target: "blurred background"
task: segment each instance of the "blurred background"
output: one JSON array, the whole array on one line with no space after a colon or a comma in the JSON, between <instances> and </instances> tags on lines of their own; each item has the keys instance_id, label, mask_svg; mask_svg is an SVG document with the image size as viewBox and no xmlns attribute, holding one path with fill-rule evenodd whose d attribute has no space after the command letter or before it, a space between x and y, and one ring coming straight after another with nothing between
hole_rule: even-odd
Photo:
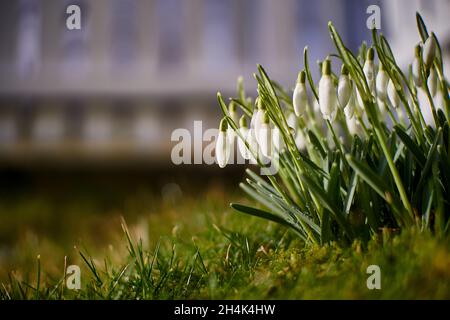
<instances>
[{"instance_id":1,"label":"blurred background","mask_svg":"<svg viewBox=\"0 0 450 320\"><path fill-rule=\"evenodd\" d=\"M254 96L255 86L252 76L258 62L262 64L273 78L290 88L294 85L297 73L302 67L302 52L305 45L309 45L311 62L322 58L334 50L328 33L327 22L332 20L348 46L355 51L364 39L370 44L370 31L366 28L367 6L375 4L381 8L381 30L391 42L400 64L405 67L412 61L414 44L419 41L415 21L415 12L420 11L430 29L436 33L447 54L450 41L450 25L448 21L450 1L442 0L314 0L94 0L1 0L0 5L0 270L14 261L16 241L39 244L44 235L72 243L79 237L91 238L94 243L104 232L106 217L121 215L137 216L157 210L155 203L164 202L181 204L185 197L208 197L204 190L234 191L242 175L243 166L231 166L225 170L217 170L217 166L195 165L174 166L170 159L172 131L176 128L186 128L192 131L194 120L203 120L203 129L217 127L220 116L215 94L219 90L226 96L234 95L236 78L243 74L248 94ZM81 9L81 30L67 30L66 25L66 7L76 3ZM82 221L93 221L88 228L78 227ZM223 196L220 201L229 202L229 197Z\"/></svg>"}]
</instances>

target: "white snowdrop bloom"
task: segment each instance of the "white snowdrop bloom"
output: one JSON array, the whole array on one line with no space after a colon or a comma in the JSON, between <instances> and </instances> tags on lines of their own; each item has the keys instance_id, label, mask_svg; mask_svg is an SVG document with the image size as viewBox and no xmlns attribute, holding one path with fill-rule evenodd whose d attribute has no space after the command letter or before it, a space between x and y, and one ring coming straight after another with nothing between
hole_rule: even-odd
<instances>
[{"instance_id":1,"label":"white snowdrop bloom","mask_svg":"<svg viewBox=\"0 0 450 320\"><path fill-rule=\"evenodd\" d=\"M436 53L436 47L437 47L436 43L433 32L427 39L424 44L423 49L423 60L426 67L428 69L430 68L434 60Z\"/></svg>"},{"instance_id":2,"label":"white snowdrop bloom","mask_svg":"<svg viewBox=\"0 0 450 320\"><path fill-rule=\"evenodd\" d=\"M303 150L305 150L308 142L305 134L302 129L300 129L296 131L295 138L295 143L298 149L302 151Z\"/></svg>"},{"instance_id":3,"label":"white snowdrop bloom","mask_svg":"<svg viewBox=\"0 0 450 320\"><path fill-rule=\"evenodd\" d=\"M283 151L285 148L285 143L282 136L279 128L278 127L274 127L272 130L272 132L273 138L272 136L273 145L274 149L279 152Z\"/></svg>"},{"instance_id":4,"label":"white snowdrop bloom","mask_svg":"<svg viewBox=\"0 0 450 320\"><path fill-rule=\"evenodd\" d=\"M313 108L313 112L314 118L310 120L312 121L310 122L316 123L320 123L323 119L320 109L320 107L319 103L317 99L314 99Z\"/></svg>"},{"instance_id":5,"label":"white snowdrop bloom","mask_svg":"<svg viewBox=\"0 0 450 320\"><path fill-rule=\"evenodd\" d=\"M262 153L265 157L270 158L272 154L272 136L270 124L270 120L266 111L264 111L263 120L258 133L257 131L258 142Z\"/></svg>"},{"instance_id":6,"label":"white snowdrop bloom","mask_svg":"<svg viewBox=\"0 0 450 320\"><path fill-rule=\"evenodd\" d=\"M344 65L342 65L341 73L338 84L338 97L339 103L342 108L345 108L349 101L352 93L352 83L350 79L348 74L349 74L347 67Z\"/></svg>"},{"instance_id":7,"label":"white snowdrop bloom","mask_svg":"<svg viewBox=\"0 0 450 320\"><path fill-rule=\"evenodd\" d=\"M246 147L245 140L248 144L249 142L249 130L247 125L247 121L245 115L243 115L239 121L240 125L239 131L242 137L243 138L239 137L238 140L238 148L243 158L247 160L251 158L251 154L250 150Z\"/></svg>"},{"instance_id":8,"label":"white snowdrop bloom","mask_svg":"<svg viewBox=\"0 0 450 320\"><path fill-rule=\"evenodd\" d=\"M376 85L377 97L383 101L384 102L386 101L387 97L387 88L389 80L389 78L386 72L382 63L379 64L379 69L378 73L376 77Z\"/></svg>"},{"instance_id":9,"label":"white snowdrop bloom","mask_svg":"<svg viewBox=\"0 0 450 320\"><path fill-rule=\"evenodd\" d=\"M444 111L445 99L443 94L441 90L438 90L434 97L434 101L436 108L441 110Z\"/></svg>"},{"instance_id":10,"label":"white snowdrop bloom","mask_svg":"<svg viewBox=\"0 0 450 320\"><path fill-rule=\"evenodd\" d=\"M362 128L357 117L347 118L346 116L346 121L348 129L351 135L357 135L361 137L363 133Z\"/></svg>"},{"instance_id":11,"label":"white snowdrop bloom","mask_svg":"<svg viewBox=\"0 0 450 320\"><path fill-rule=\"evenodd\" d=\"M400 99L397 92L394 84L392 80L390 79L388 84L387 91L388 96L389 100L394 108L396 108L398 107L400 103Z\"/></svg>"},{"instance_id":12,"label":"white snowdrop bloom","mask_svg":"<svg viewBox=\"0 0 450 320\"><path fill-rule=\"evenodd\" d=\"M306 74L305 76L305 71L301 71L298 76L297 82L293 93L293 104L295 115L298 117L304 113L308 106L308 99L306 87L305 82Z\"/></svg>"},{"instance_id":13,"label":"white snowdrop bloom","mask_svg":"<svg viewBox=\"0 0 450 320\"><path fill-rule=\"evenodd\" d=\"M354 88L353 88L349 101L345 107L344 110L345 116L348 118L352 118L354 115L356 107L355 94L356 89Z\"/></svg>"},{"instance_id":14,"label":"white snowdrop bloom","mask_svg":"<svg viewBox=\"0 0 450 320\"><path fill-rule=\"evenodd\" d=\"M228 125L226 119L222 119L220 123L219 133L217 138L215 151L216 155L216 159L219 166L219 167L224 168L226 165L230 156L230 151L229 140L227 136L227 129Z\"/></svg>"},{"instance_id":15,"label":"white snowdrop bloom","mask_svg":"<svg viewBox=\"0 0 450 320\"><path fill-rule=\"evenodd\" d=\"M384 116L386 115L387 111L387 105L385 101L387 100L381 100L378 96L377 98L377 103L380 113Z\"/></svg>"},{"instance_id":16,"label":"white snowdrop bloom","mask_svg":"<svg viewBox=\"0 0 450 320\"><path fill-rule=\"evenodd\" d=\"M247 137L247 141L249 145L249 151L250 151L249 155L250 163L255 164L257 163L257 159L255 158L254 154L257 155L259 154L259 147L256 138L255 129L249 128L248 131Z\"/></svg>"},{"instance_id":17,"label":"white snowdrop bloom","mask_svg":"<svg viewBox=\"0 0 450 320\"><path fill-rule=\"evenodd\" d=\"M357 104L362 110L364 106L364 104L362 98L358 89L356 89L356 98Z\"/></svg>"},{"instance_id":18,"label":"white snowdrop bloom","mask_svg":"<svg viewBox=\"0 0 450 320\"><path fill-rule=\"evenodd\" d=\"M369 48L367 52L366 59L366 60L363 67L363 71L365 76L367 80L368 85L372 95L375 95L375 77L374 56L374 50L373 48Z\"/></svg>"},{"instance_id":19,"label":"white snowdrop bloom","mask_svg":"<svg viewBox=\"0 0 450 320\"><path fill-rule=\"evenodd\" d=\"M422 85L421 70L420 53L421 49L420 45L417 45L415 48L415 53L414 58L412 64L412 71L413 79L416 85L416 86L420 87Z\"/></svg>"},{"instance_id":20,"label":"white snowdrop bloom","mask_svg":"<svg viewBox=\"0 0 450 320\"><path fill-rule=\"evenodd\" d=\"M254 121L254 126L256 139L260 144L259 139L259 132L261 128L263 123L264 116L265 112L266 114L265 107L262 103L261 99L259 98L257 102L258 102L257 105L258 111L257 109L256 117Z\"/></svg>"},{"instance_id":21,"label":"white snowdrop bloom","mask_svg":"<svg viewBox=\"0 0 450 320\"><path fill-rule=\"evenodd\" d=\"M430 92L433 97L435 97L437 92L438 78L435 68L431 68L430 71L429 78L428 76L427 84L429 88Z\"/></svg>"},{"instance_id":22,"label":"white snowdrop bloom","mask_svg":"<svg viewBox=\"0 0 450 320\"><path fill-rule=\"evenodd\" d=\"M290 113L288 116L286 121L287 121L288 126L293 128L297 128L298 123L296 115L294 113Z\"/></svg>"},{"instance_id":23,"label":"white snowdrop bloom","mask_svg":"<svg viewBox=\"0 0 450 320\"><path fill-rule=\"evenodd\" d=\"M331 64L330 60L326 59L322 65L322 76L319 82L319 102L320 110L324 118L331 121L334 120L334 116L336 115L337 99L336 91L331 77Z\"/></svg>"}]
</instances>

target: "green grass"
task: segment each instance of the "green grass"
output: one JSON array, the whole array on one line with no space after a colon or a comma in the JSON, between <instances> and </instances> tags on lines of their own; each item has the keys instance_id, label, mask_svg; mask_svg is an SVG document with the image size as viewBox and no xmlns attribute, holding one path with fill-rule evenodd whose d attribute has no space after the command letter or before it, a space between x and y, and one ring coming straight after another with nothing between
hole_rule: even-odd
<instances>
[{"instance_id":1,"label":"green grass","mask_svg":"<svg viewBox=\"0 0 450 320\"><path fill-rule=\"evenodd\" d=\"M214 191L183 199L183 205L153 202L155 212L135 218L130 218L133 222L122 230L118 218L108 225L110 236L104 241L92 242L86 250L81 246L65 252L67 245L58 244L57 240L47 240L34 247L32 243L22 243L17 252L27 256L25 265L16 265L16 272L1 272L0 298L5 299L230 299L352 299L356 298L371 299L446 299L450 298L450 266L449 241L438 240L427 232L421 232L411 229L395 236L388 229L381 235L371 240L366 248L356 241L351 247L343 248L332 243L324 246L306 246L294 233L279 225L256 218L241 216L228 207L226 199L232 196ZM81 275L82 289L78 291L69 290L62 285L64 274L64 255L68 256L68 264L79 264L82 270ZM382 290L368 290L366 286L366 267L372 264L380 265L382 275ZM90 221L87 217L83 224L88 229L97 219ZM205 201L196 201L199 196Z\"/></svg>"}]
</instances>

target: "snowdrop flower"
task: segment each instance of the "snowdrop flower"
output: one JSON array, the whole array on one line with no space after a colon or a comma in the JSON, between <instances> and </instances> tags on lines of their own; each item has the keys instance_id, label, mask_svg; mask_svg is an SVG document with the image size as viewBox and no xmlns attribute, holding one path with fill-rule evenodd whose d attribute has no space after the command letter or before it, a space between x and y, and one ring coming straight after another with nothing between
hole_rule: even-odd
<instances>
[{"instance_id":1,"label":"snowdrop flower","mask_svg":"<svg viewBox=\"0 0 450 320\"><path fill-rule=\"evenodd\" d=\"M256 139L260 144L259 139L259 132L262 126L264 118L264 114L266 113L266 109L262 102L261 98L260 97L257 101L257 109L256 116L254 120L254 126Z\"/></svg>"},{"instance_id":2,"label":"snowdrop flower","mask_svg":"<svg viewBox=\"0 0 450 320\"><path fill-rule=\"evenodd\" d=\"M351 96L350 97L349 101L345 107L344 110L345 116L350 119L351 118L354 116L355 111L356 107L355 94L355 88L352 88Z\"/></svg>"},{"instance_id":3,"label":"snowdrop flower","mask_svg":"<svg viewBox=\"0 0 450 320\"><path fill-rule=\"evenodd\" d=\"M423 51L423 60L427 70L430 68L434 60L436 53L436 47L437 47L433 32L427 39L424 44Z\"/></svg>"},{"instance_id":4,"label":"snowdrop flower","mask_svg":"<svg viewBox=\"0 0 450 320\"><path fill-rule=\"evenodd\" d=\"M298 117L303 114L303 113L306 109L308 106L308 98L306 89L305 80L306 76L305 71L301 71L298 76L297 82L293 93L293 104L295 115Z\"/></svg>"},{"instance_id":5,"label":"snowdrop flower","mask_svg":"<svg viewBox=\"0 0 450 320\"><path fill-rule=\"evenodd\" d=\"M254 154L257 155L259 152L259 148L258 143L256 139L255 129L249 128L247 136L247 139L246 139L249 146L249 157L250 163L255 164L257 163L257 160Z\"/></svg>"},{"instance_id":6,"label":"snowdrop flower","mask_svg":"<svg viewBox=\"0 0 450 320\"><path fill-rule=\"evenodd\" d=\"M274 127L272 131L273 135L272 140L274 149L279 152L283 151L285 147L285 144L279 128L278 127Z\"/></svg>"},{"instance_id":7,"label":"snowdrop flower","mask_svg":"<svg viewBox=\"0 0 450 320\"><path fill-rule=\"evenodd\" d=\"M328 120L333 121L336 115L337 97L334 85L331 76L331 63L329 59L326 59L322 65L322 76L319 82L319 102L320 110L324 118Z\"/></svg>"},{"instance_id":8,"label":"snowdrop flower","mask_svg":"<svg viewBox=\"0 0 450 320\"><path fill-rule=\"evenodd\" d=\"M338 98L340 106L343 108L347 105L350 99L352 92L352 83L350 79L349 78L349 73L347 67L344 65L342 65L341 74L338 85Z\"/></svg>"},{"instance_id":9,"label":"snowdrop flower","mask_svg":"<svg viewBox=\"0 0 450 320\"><path fill-rule=\"evenodd\" d=\"M400 103L400 99L397 92L394 84L392 80L393 79L390 79L388 84L387 91L388 97L393 107L396 108L398 107Z\"/></svg>"},{"instance_id":10,"label":"snowdrop flower","mask_svg":"<svg viewBox=\"0 0 450 320\"><path fill-rule=\"evenodd\" d=\"M297 124L298 124L297 118L294 113L289 113L289 114L286 121L287 121L288 126L293 128L297 128Z\"/></svg>"},{"instance_id":11,"label":"snowdrop flower","mask_svg":"<svg viewBox=\"0 0 450 320\"><path fill-rule=\"evenodd\" d=\"M387 103L385 101L387 100L381 100L381 99L377 97L377 103L380 113L384 116L386 115L387 111Z\"/></svg>"},{"instance_id":12,"label":"snowdrop flower","mask_svg":"<svg viewBox=\"0 0 450 320\"><path fill-rule=\"evenodd\" d=\"M263 120L261 124L261 126L258 132L257 133L257 139L262 153L265 157L270 158L272 153L272 137L270 125L270 120L268 115L266 111L263 111Z\"/></svg>"},{"instance_id":13,"label":"snowdrop flower","mask_svg":"<svg viewBox=\"0 0 450 320\"><path fill-rule=\"evenodd\" d=\"M226 120L227 119L222 119L220 123L218 138L217 138L215 151L216 155L216 159L218 164L220 168L224 168L226 165L230 156L230 151L229 140L227 136L227 132L228 124Z\"/></svg>"},{"instance_id":14,"label":"snowdrop flower","mask_svg":"<svg viewBox=\"0 0 450 320\"><path fill-rule=\"evenodd\" d=\"M427 82L431 94L434 98L436 95L437 91L438 77L435 68L431 68L430 71L430 73Z\"/></svg>"},{"instance_id":15,"label":"snowdrop flower","mask_svg":"<svg viewBox=\"0 0 450 320\"><path fill-rule=\"evenodd\" d=\"M412 73L415 84L419 87L422 85L421 71L420 52L421 48L418 44L415 48L415 54L414 59L412 65Z\"/></svg>"},{"instance_id":16,"label":"snowdrop flower","mask_svg":"<svg viewBox=\"0 0 450 320\"><path fill-rule=\"evenodd\" d=\"M389 80L389 78L382 63L380 61L378 73L376 77L376 86L377 96L381 101L385 102L387 98L387 88Z\"/></svg>"},{"instance_id":17,"label":"snowdrop flower","mask_svg":"<svg viewBox=\"0 0 450 320\"><path fill-rule=\"evenodd\" d=\"M247 120L244 114L240 119L239 122L240 126L239 131L242 136L245 139L239 138L238 141L238 148L243 158L247 160L251 159L251 154L250 150L246 146L245 142L249 143L249 130L247 124Z\"/></svg>"},{"instance_id":18,"label":"snowdrop flower","mask_svg":"<svg viewBox=\"0 0 450 320\"><path fill-rule=\"evenodd\" d=\"M301 150L305 150L308 142L305 134L302 129L298 129L295 135L295 143L298 149Z\"/></svg>"},{"instance_id":19,"label":"snowdrop flower","mask_svg":"<svg viewBox=\"0 0 450 320\"><path fill-rule=\"evenodd\" d=\"M374 56L374 50L372 47L368 49L366 56L366 60L363 67L363 71L365 76L366 77L369 88L373 96L375 93L375 77Z\"/></svg>"},{"instance_id":20,"label":"snowdrop flower","mask_svg":"<svg viewBox=\"0 0 450 320\"><path fill-rule=\"evenodd\" d=\"M347 125L349 131L352 136L357 135L361 137L363 133L362 128L360 124L358 119L356 117L352 117L350 118L346 117L346 121Z\"/></svg>"}]
</instances>

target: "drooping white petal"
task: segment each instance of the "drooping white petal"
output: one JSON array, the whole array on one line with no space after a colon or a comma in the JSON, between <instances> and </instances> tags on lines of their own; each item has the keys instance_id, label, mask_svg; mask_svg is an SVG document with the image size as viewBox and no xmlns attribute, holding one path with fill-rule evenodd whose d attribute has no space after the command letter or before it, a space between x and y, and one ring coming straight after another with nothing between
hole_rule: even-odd
<instances>
[{"instance_id":1,"label":"drooping white petal","mask_svg":"<svg viewBox=\"0 0 450 320\"><path fill-rule=\"evenodd\" d=\"M390 78L387 89L389 100L394 108L396 108L398 107L400 103L400 99L397 92L394 84Z\"/></svg>"},{"instance_id":2,"label":"drooping white petal","mask_svg":"<svg viewBox=\"0 0 450 320\"><path fill-rule=\"evenodd\" d=\"M295 115L298 116L302 115L305 111L307 107L308 103L308 98L305 84L303 83L297 83L294 90L293 95L293 103Z\"/></svg>"},{"instance_id":3,"label":"drooping white petal","mask_svg":"<svg viewBox=\"0 0 450 320\"><path fill-rule=\"evenodd\" d=\"M358 105L361 110L365 109L364 108L364 104L360 93L358 89L356 89L356 100Z\"/></svg>"},{"instance_id":4,"label":"drooping white petal","mask_svg":"<svg viewBox=\"0 0 450 320\"><path fill-rule=\"evenodd\" d=\"M420 75L420 62L419 57L415 56L415 57L412 64L412 71L413 79L416 85L420 87L422 84L422 79Z\"/></svg>"},{"instance_id":5,"label":"drooping white petal","mask_svg":"<svg viewBox=\"0 0 450 320\"><path fill-rule=\"evenodd\" d=\"M297 118L294 113L290 113L287 118L287 123L289 127L293 128L297 128L298 121Z\"/></svg>"},{"instance_id":6,"label":"drooping white petal","mask_svg":"<svg viewBox=\"0 0 450 320\"><path fill-rule=\"evenodd\" d=\"M260 143L259 138L259 132L263 123L264 116L265 110L261 109L258 109L255 120L254 126L255 130L255 134L257 142Z\"/></svg>"},{"instance_id":7,"label":"drooping white petal","mask_svg":"<svg viewBox=\"0 0 450 320\"><path fill-rule=\"evenodd\" d=\"M334 86L332 82L331 76L327 75L323 75L319 82L319 102L320 110L322 114L325 119L332 120L332 115L336 108L337 104L337 99L336 92Z\"/></svg>"},{"instance_id":8,"label":"drooping white petal","mask_svg":"<svg viewBox=\"0 0 450 320\"><path fill-rule=\"evenodd\" d=\"M249 149L247 147L244 141L239 136L238 141L238 147L241 154L244 159L249 160L251 157L251 153ZM242 127L239 129L240 133L247 143L249 143L249 129L245 127Z\"/></svg>"},{"instance_id":9,"label":"drooping white petal","mask_svg":"<svg viewBox=\"0 0 450 320\"><path fill-rule=\"evenodd\" d=\"M272 130L273 138L272 136L273 142L273 146L276 151L281 152L285 148L285 144L283 139L279 128L277 127L276 127Z\"/></svg>"},{"instance_id":10,"label":"drooping white petal","mask_svg":"<svg viewBox=\"0 0 450 320\"><path fill-rule=\"evenodd\" d=\"M351 80L350 80L348 75L341 75L339 79L338 88L338 98L340 106L343 108L347 105L351 96L352 90L352 85Z\"/></svg>"},{"instance_id":11,"label":"drooping white petal","mask_svg":"<svg viewBox=\"0 0 450 320\"><path fill-rule=\"evenodd\" d=\"M389 80L389 78L385 70L381 69L380 69L377 75L376 80L376 85L377 97L383 101L386 101L387 97L387 88Z\"/></svg>"},{"instance_id":12,"label":"drooping white petal","mask_svg":"<svg viewBox=\"0 0 450 320\"><path fill-rule=\"evenodd\" d=\"M249 151L250 151L249 155L250 159L250 163L254 164L257 163L257 158L256 160L255 155L258 155L259 151L259 147L257 142L256 137L255 129L250 128L248 131L247 137L247 141L249 145Z\"/></svg>"},{"instance_id":13,"label":"drooping white petal","mask_svg":"<svg viewBox=\"0 0 450 320\"><path fill-rule=\"evenodd\" d=\"M387 111L387 105L385 101L387 100L381 100L380 97L377 97L377 103L380 113L384 116L386 115Z\"/></svg>"},{"instance_id":14,"label":"drooping white petal","mask_svg":"<svg viewBox=\"0 0 450 320\"><path fill-rule=\"evenodd\" d=\"M428 78L427 83L431 94L434 98L436 96L438 80L437 72L436 72L435 68L431 68L430 70L430 74Z\"/></svg>"},{"instance_id":15,"label":"drooping white petal","mask_svg":"<svg viewBox=\"0 0 450 320\"><path fill-rule=\"evenodd\" d=\"M423 60L426 67L428 69L430 68L432 64L436 54L436 46L437 48L436 42L433 35L430 35L425 42L423 48Z\"/></svg>"},{"instance_id":16,"label":"drooping white petal","mask_svg":"<svg viewBox=\"0 0 450 320\"><path fill-rule=\"evenodd\" d=\"M295 142L298 149L301 150L301 151L306 149L307 143L307 139L303 131L304 130L298 129L295 136Z\"/></svg>"},{"instance_id":17,"label":"drooping white petal","mask_svg":"<svg viewBox=\"0 0 450 320\"><path fill-rule=\"evenodd\" d=\"M351 135L357 135L361 137L363 133L362 128L357 118L356 117L348 118L346 117L347 126L349 131Z\"/></svg>"},{"instance_id":18,"label":"drooping white petal","mask_svg":"<svg viewBox=\"0 0 450 320\"><path fill-rule=\"evenodd\" d=\"M355 110L356 106L355 95L356 89L354 89L351 95L350 99L348 103L344 109L345 116L348 118L352 118L354 115Z\"/></svg>"},{"instance_id":19,"label":"drooping white petal","mask_svg":"<svg viewBox=\"0 0 450 320\"><path fill-rule=\"evenodd\" d=\"M363 71L365 76L366 77L369 88L371 91L372 95L375 95L375 74L374 61L367 58L363 67Z\"/></svg>"},{"instance_id":20,"label":"drooping white petal","mask_svg":"<svg viewBox=\"0 0 450 320\"><path fill-rule=\"evenodd\" d=\"M270 158L272 154L272 135L270 125L267 123L262 123L262 124L258 133L257 132L257 136L259 136L258 142L262 153L265 157Z\"/></svg>"},{"instance_id":21,"label":"drooping white petal","mask_svg":"<svg viewBox=\"0 0 450 320\"><path fill-rule=\"evenodd\" d=\"M219 131L218 137L217 137L215 153L216 153L216 159L219 166L219 167L224 168L227 164L230 155L229 140L227 136L227 133L223 131Z\"/></svg>"}]
</instances>

